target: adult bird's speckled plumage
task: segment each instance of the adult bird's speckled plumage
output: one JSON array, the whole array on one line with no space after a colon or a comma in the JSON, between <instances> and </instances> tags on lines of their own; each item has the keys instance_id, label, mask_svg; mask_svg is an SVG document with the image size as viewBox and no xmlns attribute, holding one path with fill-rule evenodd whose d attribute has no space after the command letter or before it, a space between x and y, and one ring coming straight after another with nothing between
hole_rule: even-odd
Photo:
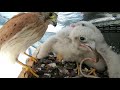
<instances>
[{"instance_id":1,"label":"adult bird's speckled plumage","mask_svg":"<svg viewBox=\"0 0 120 90\"><path fill-rule=\"evenodd\" d=\"M12 18L6 23L3 26L0 30L0 56L2 59L3 60L7 60L13 63L17 62L23 65L19 60L18 62L18 57L20 53L24 53L28 47L35 43L37 41L41 39L47 29L49 24L57 25L55 24L57 24L56 20L57 16L55 13L51 12L29 12L27 13L21 13L17 15L16 15Z\"/></svg>"}]
</instances>

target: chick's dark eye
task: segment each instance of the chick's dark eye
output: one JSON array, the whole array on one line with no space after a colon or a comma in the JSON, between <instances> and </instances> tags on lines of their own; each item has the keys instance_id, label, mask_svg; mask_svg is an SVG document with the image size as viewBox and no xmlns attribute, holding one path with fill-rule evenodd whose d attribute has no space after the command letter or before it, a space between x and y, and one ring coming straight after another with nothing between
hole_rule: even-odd
<instances>
[{"instance_id":1,"label":"chick's dark eye","mask_svg":"<svg viewBox=\"0 0 120 90\"><path fill-rule=\"evenodd\" d=\"M49 16L52 16L53 14L54 13L50 13Z\"/></svg>"},{"instance_id":2,"label":"chick's dark eye","mask_svg":"<svg viewBox=\"0 0 120 90\"><path fill-rule=\"evenodd\" d=\"M85 26L85 24L82 24L82 26Z\"/></svg>"},{"instance_id":3,"label":"chick's dark eye","mask_svg":"<svg viewBox=\"0 0 120 90\"><path fill-rule=\"evenodd\" d=\"M80 37L80 40L83 41L85 40L85 37Z\"/></svg>"}]
</instances>

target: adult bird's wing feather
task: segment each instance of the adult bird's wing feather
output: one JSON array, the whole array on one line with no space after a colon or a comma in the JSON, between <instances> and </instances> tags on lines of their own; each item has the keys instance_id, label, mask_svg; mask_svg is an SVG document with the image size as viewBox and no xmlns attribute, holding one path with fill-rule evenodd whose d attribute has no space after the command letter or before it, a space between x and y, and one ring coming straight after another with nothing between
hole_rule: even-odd
<instances>
[{"instance_id":1,"label":"adult bird's wing feather","mask_svg":"<svg viewBox=\"0 0 120 90\"><path fill-rule=\"evenodd\" d=\"M17 33L22 30L26 25L27 28L27 25L32 24L37 21L38 17L37 14L29 13L22 13L20 14L19 14L10 19L4 26L3 24L3 26L0 30L0 45L1 45L6 41L11 38ZM43 23L42 20L41 23Z\"/></svg>"}]
</instances>

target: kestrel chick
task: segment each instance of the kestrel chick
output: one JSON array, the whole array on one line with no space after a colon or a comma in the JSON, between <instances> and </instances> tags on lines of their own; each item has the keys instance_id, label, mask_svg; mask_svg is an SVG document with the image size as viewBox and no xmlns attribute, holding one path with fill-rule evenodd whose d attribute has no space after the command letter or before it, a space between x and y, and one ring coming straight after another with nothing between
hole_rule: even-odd
<instances>
[{"instance_id":1,"label":"kestrel chick","mask_svg":"<svg viewBox=\"0 0 120 90\"><path fill-rule=\"evenodd\" d=\"M90 31L93 30L93 27L85 24L87 24L87 23L83 21L81 22L80 22L72 24L69 26L60 31L55 35L50 37L46 42L42 44L39 52L36 57L40 59L43 58L48 55L49 52L53 52L57 54L58 55L62 56L64 61L71 61L80 62L85 58L92 58L94 59L98 57L97 53L96 53L94 48L92 54L90 50L88 49L90 48L86 48L87 44L85 47L84 42L86 41L84 37L82 36L80 35L82 35L80 31L85 29L86 32L86 30ZM99 59L97 63L94 64L90 61L84 61L87 62L88 66L95 68L98 70L104 70L105 68L105 61L104 63L103 59Z\"/></svg>"},{"instance_id":2,"label":"kestrel chick","mask_svg":"<svg viewBox=\"0 0 120 90\"><path fill-rule=\"evenodd\" d=\"M106 42L104 38L102 33L101 33L99 29L96 28L93 24L86 22L87 24L93 28L93 29L90 30L89 28L89 30L85 29L81 29L79 32L81 37L84 37L84 40L81 42L86 45L87 45L93 49L97 51L97 53L99 53L103 59L107 67L107 71L108 71L109 78L120 78L120 55L119 55L113 51L112 51L110 47ZM100 64L100 67L104 65L105 64Z\"/></svg>"}]
</instances>

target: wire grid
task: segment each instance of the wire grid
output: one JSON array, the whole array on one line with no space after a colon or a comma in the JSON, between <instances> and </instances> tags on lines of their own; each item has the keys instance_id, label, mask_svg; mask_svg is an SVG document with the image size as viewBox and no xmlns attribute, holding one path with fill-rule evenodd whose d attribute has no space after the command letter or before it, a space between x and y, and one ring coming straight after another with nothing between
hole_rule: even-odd
<instances>
[{"instance_id":1,"label":"wire grid","mask_svg":"<svg viewBox=\"0 0 120 90\"><path fill-rule=\"evenodd\" d=\"M112 48L112 50L119 54L120 54L120 25L118 24L112 24L108 25L104 25L98 26L96 24L96 27L100 30L101 30L102 33L108 45L110 45Z\"/></svg>"}]
</instances>

